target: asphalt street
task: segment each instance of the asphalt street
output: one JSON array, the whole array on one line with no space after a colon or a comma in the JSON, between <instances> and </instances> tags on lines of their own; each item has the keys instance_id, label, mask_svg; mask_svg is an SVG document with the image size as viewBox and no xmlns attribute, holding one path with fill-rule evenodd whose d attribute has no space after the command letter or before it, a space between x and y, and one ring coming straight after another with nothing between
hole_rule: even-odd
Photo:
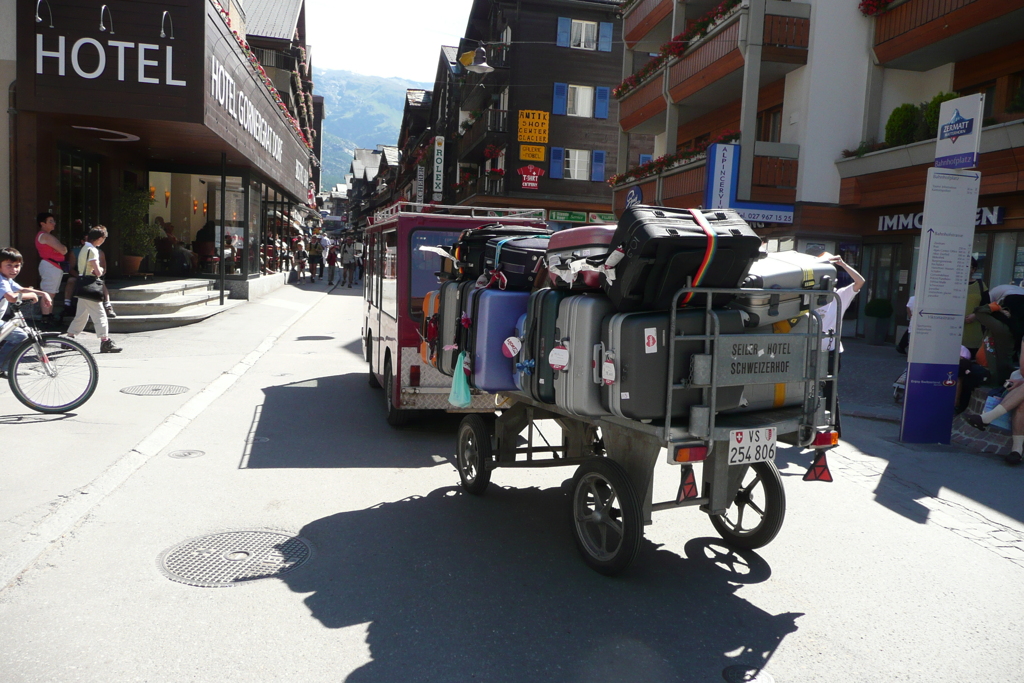
<instances>
[{"instance_id":1,"label":"asphalt street","mask_svg":"<svg viewBox=\"0 0 1024 683\"><path fill-rule=\"evenodd\" d=\"M124 336L119 356L99 356L102 383L94 398L70 417L33 415L0 386L0 679L3 683L161 681L573 681L600 682L721 681L730 666L759 667L777 683L913 681L1012 682L1024 673L1024 469L952 448L902 446L892 422L844 418L844 443L829 455L835 482L802 482L810 458L794 449L780 449L777 459L786 486L787 520L775 542L757 552L729 550L696 508L656 513L637 563L623 576L610 580L585 567L572 543L565 487L572 469L498 470L481 498L461 493L453 460L457 415L424 415L402 430L386 426L381 390L368 387L360 346L361 292L318 285L291 286L190 327ZM303 539L312 553L303 565L281 575L227 588L196 587L168 579L161 570L161 555L192 538L245 531L278 532ZM675 495L679 470L663 463L656 468L657 499ZM121 392L135 385L183 386L181 394L144 397Z\"/></svg>"}]
</instances>

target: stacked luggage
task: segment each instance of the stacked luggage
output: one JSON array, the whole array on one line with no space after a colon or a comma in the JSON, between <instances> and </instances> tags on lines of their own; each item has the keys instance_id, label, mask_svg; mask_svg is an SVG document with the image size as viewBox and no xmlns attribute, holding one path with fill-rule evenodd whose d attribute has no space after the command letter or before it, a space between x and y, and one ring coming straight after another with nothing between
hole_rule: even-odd
<instances>
[{"instance_id":1,"label":"stacked luggage","mask_svg":"<svg viewBox=\"0 0 1024 683\"><path fill-rule=\"evenodd\" d=\"M707 317L705 295L679 292L685 287L750 288L750 296L715 295L711 302L722 334L782 334L807 328L807 310L824 305L837 273L832 265L795 252L761 253L761 239L733 210L685 210L637 205L625 210L617 226L588 226L549 233L539 229L492 225L464 232L452 250L453 258L438 275L446 282L424 301L424 358L451 377L461 365L470 386L485 392L522 392L536 401L554 405L573 416L614 416L644 421L665 419L668 387L684 383L692 354L705 352L703 340L675 342L674 377L668 378L671 310L676 305L676 330L683 335L704 336ZM790 386L726 387L716 392L719 411L754 410L803 402L803 382ZM700 389L676 388L672 397L673 418L687 418L690 408L703 400ZM770 295L769 289L802 289L808 294Z\"/></svg>"}]
</instances>

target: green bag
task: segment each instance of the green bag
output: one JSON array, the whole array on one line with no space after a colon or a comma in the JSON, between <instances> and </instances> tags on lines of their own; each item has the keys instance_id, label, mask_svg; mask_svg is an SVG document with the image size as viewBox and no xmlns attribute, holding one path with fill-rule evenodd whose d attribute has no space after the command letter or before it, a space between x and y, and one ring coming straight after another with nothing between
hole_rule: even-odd
<instances>
[{"instance_id":1,"label":"green bag","mask_svg":"<svg viewBox=\"0 0 1024 683\"><path fill-rule=\"evenodd\" d=\"M465 356L465 352L460 352L456 362L450 394L448 399L450 404L458 408L465 408L470 406L472 399L468 379L464 370Z\"/></svg>"}]
</instances>

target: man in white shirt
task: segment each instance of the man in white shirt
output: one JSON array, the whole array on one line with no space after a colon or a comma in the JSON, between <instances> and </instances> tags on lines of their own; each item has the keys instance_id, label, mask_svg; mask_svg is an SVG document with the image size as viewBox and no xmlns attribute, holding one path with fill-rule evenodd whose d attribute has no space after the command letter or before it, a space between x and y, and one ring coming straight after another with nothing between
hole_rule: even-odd
<instances>
[{"instance_id":1,"label":"man in white shirt","mask_svg":"<svg viewBox=\"0 0 1024 683\"><path fill-rule=\"evenodd\" d=\"M835 335L838 327L838 322L844 316L865 282L863 276L840 257L824 252L815 255L822 261L826 261L844 270L853 282L836 290L836 297L827 304L816 311L822 319L822 328L823 334ZM842 341L834 337L824 337L821 343L821 352L828 352L828 369L833 368L836 344L838 343L840 358L837 373L841 366ZM824 382L823 394L827 406L831 406L831 401L836 381ZM837 395L835 422L837 432L841 433L838 396Z\"/></svg>"}]
</instances>

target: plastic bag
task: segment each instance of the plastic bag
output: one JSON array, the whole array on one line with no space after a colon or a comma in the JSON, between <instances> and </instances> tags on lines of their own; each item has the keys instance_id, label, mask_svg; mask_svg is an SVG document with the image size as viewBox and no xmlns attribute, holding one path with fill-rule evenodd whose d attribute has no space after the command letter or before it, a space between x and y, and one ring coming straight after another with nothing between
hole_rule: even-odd
<instances>
[{"instance_id":1,"label":"plastic bag","mask_svg":"<svg viewBox=\"0 0 1024 683\"><path fill-rule=\"evenodd\" d=\"M467 375L464 371L465 357L465 352L460 352L457 358L456 364L452 381L452 386L449 397L449 403L458 408L465 408L470 406L472 399Z\"/></svg>"},{"instance_id":2,"label":"plastic bag","mask_svg":"<svg viewBox=\"0 0 1024 683\"><path fill-rule=\"evenodd\" d=\"M1011 431L1011 413L1006 413L989 424L1007 431ZM984 413L991 410L1001 402L1003 396L999 395L993 396L991 395L986 398L984 409Z\"/></svg>"}]
</instances>

